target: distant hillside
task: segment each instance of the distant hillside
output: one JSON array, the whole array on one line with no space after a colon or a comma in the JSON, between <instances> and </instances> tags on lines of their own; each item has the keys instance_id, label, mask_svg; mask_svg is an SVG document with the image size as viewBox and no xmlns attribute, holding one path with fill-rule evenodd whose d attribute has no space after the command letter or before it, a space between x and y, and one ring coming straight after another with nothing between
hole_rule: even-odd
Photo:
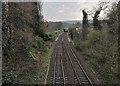
<instances>
[{"instance_id":1,"label":"distant hillside","mask_svg":"<svg viewBox=\"0 0 120 86\"><path fill-rule=\"evenodd\" d=\"M48 26L45 30L45 31L50 32L52 32L58 29L58 24L61 23L63 24L63 27L68 27L74 24L81 25L82 24L82 20L68 20L64 21L60 21L56 22L50 21L48 22ZM89 20L89 23L92 23L92 20Z\"/></svg>"},{"instance_id":2,"label":"distant hillside","mask_svg":"<svg viewBox=\"0 0 120 86\"><path fill-rule=\"evenodd\" d=\"M63 23L61 22L54 22L50 21L49 23L48 21L48 27L46 27L45 31L50 32L52 32L56 30L61 30L59 29L63 28Z\"/></svg>"},{"instance_id":3,"label":"distant hillside","mask_svg":"<svg viewBox=\"0 0 120 86\"><path fill-rule=\"evenodd\" d=\"M66 27L71 26L69 25L76 24L77 23L82 24L82 20L69 20L65 21L60 21L63 22L63 26ZM89 20L89 23L92 23L92 20Z\"/></svg>"}]
</instances>

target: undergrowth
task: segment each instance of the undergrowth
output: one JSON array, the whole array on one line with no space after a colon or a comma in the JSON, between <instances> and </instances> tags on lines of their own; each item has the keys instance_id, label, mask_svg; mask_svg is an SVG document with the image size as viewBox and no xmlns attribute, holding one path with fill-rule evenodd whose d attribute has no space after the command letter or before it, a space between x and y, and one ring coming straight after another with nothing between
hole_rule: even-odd
<instances>
[{"instance_id":1,"label":"undergrowth","mask_svg":"<svg viewBox=\"0 0 120 86\"><path fill-rule=\"evenodd\" d=\"M92 65L92 66L98 73L99 74L101 75L101 80L102 78L103 83L112 84L120 83L119 82L119 78L117 77L118 73L118 46L116 38L107 38L112 34L109 34L106 32L94 30L90 32L87 37L87 40L83 41L79 39L79 41L74 40L76 48L80 51L81 54L88 63ZM111 39L115 40L114 41L111 41Z\"/></svg>"}]
</instances>

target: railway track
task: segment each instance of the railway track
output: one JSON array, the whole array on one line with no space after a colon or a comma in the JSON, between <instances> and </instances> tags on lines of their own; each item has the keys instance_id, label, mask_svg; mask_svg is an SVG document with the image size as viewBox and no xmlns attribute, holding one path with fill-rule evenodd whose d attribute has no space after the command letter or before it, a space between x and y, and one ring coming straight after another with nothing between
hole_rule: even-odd
<instances>
[{"instance_id":1,"label":"railway track","mask_svg":"<svg viewBox=\"0 0 120 86\"><path fill-rule=\"evenodd\" d=\"M74 57L76 60L84 75L87 80L88 83L89 81L89 85L92 86L93 86L93 84L89 77L80 63L76 55L74 50L73 49L72 47L71 49L70 49L74 56Z\"/></svg>"},{"instance_id":2,"label":"railway track","mask_svg":"<svg viewBox=\"0 0 120 86\"><path fill-rule=\"evenodd\" d=\"M52 82L52 86L61 85L62 86L63 85L64 86L65 84L65 80L64 69L62 59L61 60L62 54L62 49L61 42L60 44L56 46L56 52L54 61L53 70L53 75Z\"/></svg>"},{"instance_id":3,"label":"railway track","mask_svg":"<svg viewBox=\"0 0 120 86\"><path fill-rule=\"evenodd\" d=\"M70 42L67 42L68 44L63 43L65 44L66 52L68 56L69 60L74 72L77 80L77 84L79 84L81 86L93 86L92 82L89 78L86 72L85 71L77 58L77 57L74 52L69 43Z\"/></svg>"},{"instance_id":4,"label":"railway track","mask_svg":"<svg viewBox=\"0 0 120 86\"><path fill-rule=\"evenodd\" d=\"M70 85L68 84L72 82L70 81L74 81L72 83L73 85L82 86L93 86L92 82L89 78L87 74L80 63L78 59L72 46L71 46L69 41L65 39L67 39L67 36L65 35L62 36L61 35L57 41L56 40L56 45L54 51L53 57L50 70L49 69L49 74L47 79L48 83L46 84L51 84L53 86L58 86L58 85L63 86ZM71 78L73 79L68 79Z\"/></svg>"}]
</instances>

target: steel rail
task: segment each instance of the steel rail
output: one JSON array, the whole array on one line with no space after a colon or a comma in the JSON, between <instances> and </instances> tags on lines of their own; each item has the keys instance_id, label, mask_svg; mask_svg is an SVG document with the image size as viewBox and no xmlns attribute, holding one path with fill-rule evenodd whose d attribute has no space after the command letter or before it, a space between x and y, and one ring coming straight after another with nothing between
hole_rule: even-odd
<instances>
[{"instance_id":1,"label":"steel rail","mask_svg":"<svg viewBox=\"0 0 120 86\"><path fill-rule=\"evenodd\" d=\"M70 48L71 51L74 56L74 57L77 62L79 66L82 70L83 73L87 79L90 85L93 86L93 85L86 72L85 71L77 58L77 57L73 51L73 50L74 49Z\"/></svg>"},{"instance_id":2,"label":"steel rail","mask_svg":"<svg viewBox=\"0 0 120 86\"><path fill-rule=\"evenodd\" d=\"M69 55L66 45L65 46L65 47L68 57L69 60L73 69L75 75L79 85L82 86L82 84L77 73L77 71L76 71L72 61L70 57L70 53Z\"/></svg>"},{"instance_id":3,"label":"steel rail","mask_svg":"<svg viewBox=\"0 0 120 86\"><path fill-rule=\"evenodd\" d=\"M65 77L63 65L62 59L61 58L61 63L62 71L63 83L64 86L65 84Z\"/></svg>"},{"instance_id":4,"label":"steel rail","mask_svg":"<svg viewBox=\"0 0 120 86\"><path fill-rule=\"evenodd\" d=\"M53 84L52 82L53 86L54 86L55 82L56 72L56 65L57 55L55 53L55 59L53 71ZM57 48L55 49L57 50ZM56 45L56 47L57 47L57 46ZM59 51L57 51L57 52L58 52Z\"/></svg>"},{"instance_id":5,"label":"steel rail","mask_svg":"<svg viewBox=\"0 0 120 86\"><path fill-rule=\"evenodd\" d=\"M63 81L63 85L65 85L65 76L63 63L62 58L61 59L61 65L62 73ZM62 51L63 47L61 45L61 58L62 56ZM63 37L62 39L62 45L63 43Z\"/></svg>"},{"instance_id":6,"label":"steel rail","mask_svg":"<svg viewBox=\"0 0 120 86\"><path fill-rule=\"evenodd\" d=\"M58 46L57 44L56 49L56 50L55 54L56 52L55 57L55 61L53 67L54 67L53 70L53 81L52 86L55 86L56 80L56 71L57 67L56 69L57 65L57 60L61 61L60 62L60 66L58 67L60 67L59 71L60 71L61 74L62 72L62 78L60 79L64 82L63 83L62 82L63 86L65 85L65 77L63 64L62 60L61 56L62 57L62 48L59 47L61 46ZM59 48L61 49L61 52L59 49L58 49ZM59 57L57 56L60 55ZM60 59L57 59L58 58Z\"/></svg>"}]
</instances>

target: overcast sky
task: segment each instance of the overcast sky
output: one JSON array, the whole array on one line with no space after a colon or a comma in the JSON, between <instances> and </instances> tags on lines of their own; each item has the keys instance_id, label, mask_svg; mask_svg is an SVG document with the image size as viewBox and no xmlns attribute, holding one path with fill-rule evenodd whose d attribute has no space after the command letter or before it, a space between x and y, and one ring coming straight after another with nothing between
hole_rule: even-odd
<instances>
[{"instance_id":1,"label":"overcast sky","mask_svg":"<svg viewBox=\"0 0 120 86\"><path fill-rule=\"evenodd\" d=\"M81 20L83 16L82 15L81 9L86 9L84 10L88 11L92 10L96 8L98 3L100 0L74 0L74 3L73 0L64 0L64 2L61 0L44 0L43 4L42 13L44 17L45 20L50 21L57 21L72 20ZM101 18L105 15L104 14L102 11L100 16ZM89 19L91 18L89 15Z\"/></svg>"}]
</instances>

